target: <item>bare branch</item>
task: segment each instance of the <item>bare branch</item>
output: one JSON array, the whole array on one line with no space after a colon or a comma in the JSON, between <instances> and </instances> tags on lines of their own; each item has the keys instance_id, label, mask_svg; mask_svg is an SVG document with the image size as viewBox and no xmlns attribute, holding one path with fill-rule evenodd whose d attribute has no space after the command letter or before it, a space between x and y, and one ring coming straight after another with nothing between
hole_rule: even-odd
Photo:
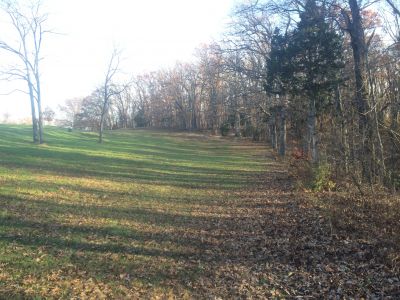
<instances>
[{"instance_id":1,"label":"bare branch","mask_svg":"<svg viewBox=\"0 0 400 300\"><path fill-rule=\"evenodd\" d=\"M393 10L394 13L400 17L400 8L396 7L393 1L391 0L386 0L386 1Z\"/></svg>"},{"instance_id":2,"label":"bare branch","mask_svg":"<svg viewBox=\"0 0 400 300\"><path fill-rule=\"evenodd\" d=\"M11 91L6 93L0 93L1 96L8 96L16 92L19 92L27 94L29 93L25 91L20 89L15 89Z\"/></svg>"}]
</instances>

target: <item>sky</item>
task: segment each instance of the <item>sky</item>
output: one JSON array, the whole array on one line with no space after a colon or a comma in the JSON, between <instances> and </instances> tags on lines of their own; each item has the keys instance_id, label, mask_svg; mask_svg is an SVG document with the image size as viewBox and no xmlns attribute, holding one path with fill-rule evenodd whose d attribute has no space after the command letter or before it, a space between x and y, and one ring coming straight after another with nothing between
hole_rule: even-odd
<instances>
[{"instance_id":1,"label":"sky","mask_svg":"<svg viewBox=\"0 0 400 300\"><path fill-rule=\"evenodd\" d=\"M48 13L47 28L55 32L44 38L42 52L44 59L41 63L42 96L43 108L47 106L55 109L67 99L89 95L101 82L114 47L121 50L121 68L123 73L133 75L173 66L178 61L191 61L196 47L201 44L220 39L236 1L231 0L65 0L44 0L42 11ZM11 115L10 119L14 120L29 117L30 111L28 95L18 92L6 95L16 88L25 89L26 83L9 83L0 81L0 122L6 112ZM14 38L13 33L7 25L9 21L4 14L0 14L0 39L8 41ZM0 52L0 65L7 65L8 58Z\"/></svg>"}]
</instances>

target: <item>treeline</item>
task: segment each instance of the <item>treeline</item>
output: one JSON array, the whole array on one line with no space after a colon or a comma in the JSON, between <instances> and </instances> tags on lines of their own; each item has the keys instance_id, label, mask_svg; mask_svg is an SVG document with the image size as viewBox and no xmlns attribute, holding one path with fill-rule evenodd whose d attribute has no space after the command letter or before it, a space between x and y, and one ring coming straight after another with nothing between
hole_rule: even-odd
<instances>
[{"instance_id":1,"label":"treeline","mask_svg":"<svg viewBox=\"0 0 400 300\"><path fill-rule=\"evenodd\" d=\"M108 104L104 106L104 86L85 98L67 101L63 109L68 114L71 128L99 130L101 117L105 113L104 127L109 129L120 128L149 127L191 130L209 130L216 133L250 137L256 140L267 140L282 156L287 155L287 142L295 151L295 156L309 160L312 165L328 164L337 175L352 178L355 183L382 183L393 188L400 186L400 20L399 6L390 0L371 3L356 0L338 1L303 0L278 2L268 1L255 1L237 6L229 28L223 41L197 48L195 63L177 63L173 68L140 75L128 84L120 85L113 84L108 87L118 92L113 93Z\"/></svg>"}]
</instances>

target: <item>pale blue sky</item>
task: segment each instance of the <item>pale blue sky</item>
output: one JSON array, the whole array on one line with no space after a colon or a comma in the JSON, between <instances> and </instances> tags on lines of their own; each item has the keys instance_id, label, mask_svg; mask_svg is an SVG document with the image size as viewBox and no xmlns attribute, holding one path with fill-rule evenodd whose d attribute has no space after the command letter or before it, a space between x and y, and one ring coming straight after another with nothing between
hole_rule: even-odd
<instances>
[{"instance_id":1,"label":"pale blue sky","mask_svg":"<svg viewBox=\"0 0 400 300\"><path fill-rule=\"evenodd\" d=\"M122 50L122 68L125 73L136 74L173 65L177 60L190 61L193 57L194 50L199 44L209 42L213 39L219 39L236 0L138 0L44 0L44 8L49 14L48 27L61 34L48 36L44 43L43 54L46 58L42 63L43 106L56 107L66 99L88 95L102 80L106 65L114 45ZM9 96L0 96L0 122L5 112L12 114L14 118L29 116L29 101L26 95L17 93ZM11 90L11 86L0 81L0 94ZM7 20L4 15L0 15L0 24L3 26ZM6 34L9 38L9 32L0 32L0 39Z\"/></svg>"}]
</instances>

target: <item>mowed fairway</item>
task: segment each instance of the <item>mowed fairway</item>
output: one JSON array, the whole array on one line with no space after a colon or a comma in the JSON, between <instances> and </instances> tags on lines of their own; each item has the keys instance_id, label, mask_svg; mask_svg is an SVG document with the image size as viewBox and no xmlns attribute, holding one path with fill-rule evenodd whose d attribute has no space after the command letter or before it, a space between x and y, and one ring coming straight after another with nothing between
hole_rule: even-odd
<instances>
[{"instance_id":1,"label":"mowed fairway","mask_svg":"<svg viewBox=\"0 0 400 300\"><path fill-rule=\"evenodd\" d=\"M107 133L104 144L98 144L96 133L68 132L62 129L46 128L45 145L31 144L31 128L22 126L0 125L0 298L72 298L154 298L158 296L189 298L204 295L204 290L196 288L209 276L210 269L217 261L218 243L225 240L217 224L232 217L229 210L240 202L246 190L259 183L262 174L266 167L266 149L260 144L238 142L196 134L143 130L118 131ZM210 224L214 224L216 231L208 231Z\"/></svg>"}]
</instances>

